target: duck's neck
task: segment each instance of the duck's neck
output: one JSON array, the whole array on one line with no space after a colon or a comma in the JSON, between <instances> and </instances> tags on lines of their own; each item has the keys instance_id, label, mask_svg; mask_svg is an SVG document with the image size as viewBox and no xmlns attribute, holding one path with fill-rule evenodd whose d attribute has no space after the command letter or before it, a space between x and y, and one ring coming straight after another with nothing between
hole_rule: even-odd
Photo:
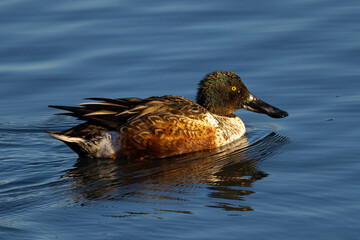
<instances>
[{"instance_id":1,"label":"duck's neck","mask_svg":"<svg viewBox=\"0 0 360 240\"><path fill-rule=\"evenodd\" d=\"M213 100L206 99L208 100L206 100L198 97L196 102L200 105L205 108L210 112L218 116L229 117L236 117L236 116L233 112L237 109L230 109L227 107L223 106L223 104L221 101Z\"/></svg>"}]
</instances>

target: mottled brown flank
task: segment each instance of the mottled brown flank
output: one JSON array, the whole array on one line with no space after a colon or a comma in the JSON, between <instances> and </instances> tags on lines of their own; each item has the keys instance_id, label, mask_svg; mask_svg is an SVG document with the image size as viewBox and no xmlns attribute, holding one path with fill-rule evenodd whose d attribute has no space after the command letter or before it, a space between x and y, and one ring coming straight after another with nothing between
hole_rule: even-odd
<instances>
[{"instance_id":1,"label":"mottled brown flank","mask_svg":"<svg viewBox=\"0 0 360 240\"><path fill-rule=\"evenodd\" d=\"M163 115L161 116L150 116L140 120L136 121L121 129L122 137L120 138L122 149L122 154L126 155L129 158L144 158L142 157L161 158L181 154L202 150L215 148L215 131L211 125L182 116L177 116Z\"/></svg>"}]
</instances>

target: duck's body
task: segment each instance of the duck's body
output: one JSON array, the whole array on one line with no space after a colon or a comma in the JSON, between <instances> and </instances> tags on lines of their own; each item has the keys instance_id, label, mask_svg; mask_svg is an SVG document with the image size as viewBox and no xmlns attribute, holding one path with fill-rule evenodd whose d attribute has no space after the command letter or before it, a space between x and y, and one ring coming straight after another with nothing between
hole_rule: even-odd
<instances>
[{"instance_id":1,"label":"duck's body","mask_svg":"<svg viewBox=\"0 0 360 240\"><path fill-rule=\"evenodd\" d=\"M200 83L197 99L197 103L184 97L173 96L151 97L145 99L135 98L110 99L104 98L89 98L101 102L82 103L79 107L50 106L69 111L62 114L76 117L87 122L61 132L49 132L49 135L64 142L72 149L81 156L92 157L107 157L116 158L120 157L133 158L160 158L219 147L241 138L245 133L245 127L240 118L232 113L239 108L239 103L259 100L249 93L237 75L231 72L215 72L208 75ZM273 108L271 113L275 117L285 117L287 113L268 105ZM259 112L259 110L249 109Z\"/></svg>"}]
</instances>

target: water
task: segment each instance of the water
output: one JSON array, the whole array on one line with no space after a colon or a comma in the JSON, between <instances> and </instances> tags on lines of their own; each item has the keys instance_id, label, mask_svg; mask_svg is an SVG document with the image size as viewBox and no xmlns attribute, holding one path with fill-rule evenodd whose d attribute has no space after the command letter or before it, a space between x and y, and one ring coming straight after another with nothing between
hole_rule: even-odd
<instances>
[{"instance_id":1,"label":"water","mask_svg":"<svg viewBox=\"0 0 360 240\"><path fill-rule=\"evenodd\" d=\"M360 218L359 164L360 71L360 4L356 1L157 1L84 1L2 0L0 7L0 239L170 239L358 239ZM216 70L232 70L240 75L252 93L266 101L289 112L290 116L281 120L241 110L236 113L244 120L248 130L246 138L226 148L147 163L120 163L102 160L92 161L81 159L62 143L47 136L43 131L66 129L78 123L75 119L52 115L57 112L46 105L75 105L87 97L141 97L170 94L179 95L194 99L197 82L206 74Z\"/></svg>"}]
</instances>

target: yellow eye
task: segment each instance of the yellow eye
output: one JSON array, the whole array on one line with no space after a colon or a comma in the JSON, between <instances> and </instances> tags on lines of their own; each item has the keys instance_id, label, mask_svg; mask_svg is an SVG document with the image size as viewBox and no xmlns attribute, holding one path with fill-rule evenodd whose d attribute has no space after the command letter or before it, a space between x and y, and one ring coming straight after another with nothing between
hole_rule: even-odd
<instances>
[{"instance_id":1,"label":"yellow eye","mask_svg":"<svg viewBox=\"0 0 360 240\"><path fill-rule=\"evenodd\" d=\"M236 86L232 86L232 91L236 91L237 87L236 89Z\"/></svg>"}]
</instances>

